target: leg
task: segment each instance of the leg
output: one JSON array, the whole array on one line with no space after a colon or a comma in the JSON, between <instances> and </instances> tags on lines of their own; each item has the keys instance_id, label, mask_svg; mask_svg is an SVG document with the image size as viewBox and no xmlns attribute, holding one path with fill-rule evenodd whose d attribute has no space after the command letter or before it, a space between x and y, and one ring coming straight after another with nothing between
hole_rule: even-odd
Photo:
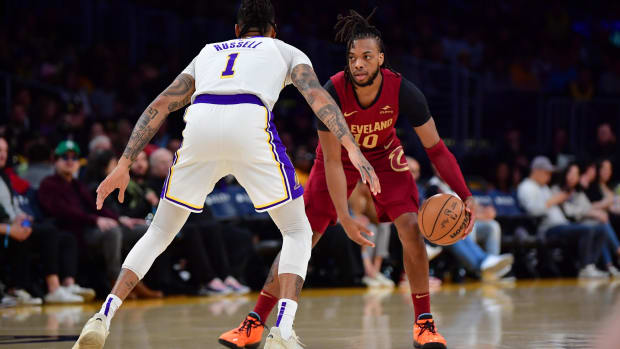
<instances>
[{"instance_id":1,"label":"leg","mask_svg":"<svg viewBox=\"0 0 620 349\"><path fill-rule=\"evenodd\" d=\"M310 258L312 246L312 230L305 213L303 196L269 212L273 220L283 235L283 244L278 266L278 272L280 287L280 311L275 327L279 328L283 339L287 340L294 335L292 327L299 297L306 275L308 262Z\"/></svg>"},{"instance_id":2,"label":"leg","mask_svg":"<svg viewBox=\"0 0 620 349\"><path fill-rule=\"evenodd\" d=\"M445 247L448 250L463 264L468 271L478 274L480 273L482 261L485 259L486 255L478 245L468 236L465 240L460 240L453 244Z\"/></svg>"},{"instance_id":3,"label":"leg","mask_svg":"<svg viewBox=\"0 0 620 349\"><path fill-rule=\"evenodd\" d=\"M409 212L401 215L394 220L399 236L403 246L403 262L410 284L415 314L415 323L413 333L413 341L416 348L435 348L446 349L446 341L441 334L437 332L433 318L430 312L429 269L428 260L424 241L418 227L416 213Z\"/></svg>"},{"instance_id":4,"label":"leg","mask_svg":"<svg viewBox=\"0 0 620 349\"><path fill-rule=\"evenodd\" d=\"M476 221L475 225L476 235L476 242L483 246L484 251L489 254L494 255L499 255L501 247L501 228L498 222L494 220L489 220L485 221Z\"/></svg>"},{"instance_id":5,"label":"leg","mask_svg":"<svg viewBox=\"0 0 620 349\"><path fill-rule=\"evenodd\" d=\"M418 309L415 309L416 319L422 314L430 312L429 287L429 265L424 242L417 223L417 214L411 212L403 214L394 220L403 248L403 260L405 271L409 280L410 285L414 300L414 309L415 303L419 303ZM418 301L425 298L424 303Z\"/></svg>"}]
</instances>

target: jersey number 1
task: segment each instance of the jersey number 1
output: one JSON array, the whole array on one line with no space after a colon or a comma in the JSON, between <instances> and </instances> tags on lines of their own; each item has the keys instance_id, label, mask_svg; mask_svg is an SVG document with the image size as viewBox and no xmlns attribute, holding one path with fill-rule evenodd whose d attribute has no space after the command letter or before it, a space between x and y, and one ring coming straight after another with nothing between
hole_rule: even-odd
<instances>
[{"instance_id":1,"label":"jersey number 1","mask_svg":"<svg viewBox=\"0 0 620 349\"><path fill-rule=\"evenodd\" d=\"M233 53L229 55L228 54L228 59L227 64L225 69L221 74L221 78L230 78L234 76L235 72L233 69L234 68L235 62L239 54L240 53Z\"/></svg>"}]
</instances>

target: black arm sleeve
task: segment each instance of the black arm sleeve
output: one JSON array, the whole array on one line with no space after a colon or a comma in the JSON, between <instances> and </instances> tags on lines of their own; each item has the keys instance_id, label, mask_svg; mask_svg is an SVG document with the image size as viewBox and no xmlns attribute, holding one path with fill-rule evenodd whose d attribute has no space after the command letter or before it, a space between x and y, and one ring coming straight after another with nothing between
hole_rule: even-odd
<instances>
[{"instance_id":1,"label":"black arm sleeve","mask_svg":"<svg viewBox=\"0 0 620 349\"><path fill-rule=\"evenodd\" d=\"M422 92L411 82L403 77L401 81L399 96L399 113L407 117L413 127L417 127L421 126L429 120L431 116L426 98Z\"/></svg>"},{"instance_id":2,"label":"black arm sleeve","mask_svg":"<svg viewBox=\"0 0 620 349\"><path fill-rule=\"evenodd\" d=\"M339 98L334 85L331 80L330 78L324 85L323 87L331 96L336 102L337 103L339 108L341 108ZM316 118L316 125L318 130L325 131L329 131L328 127L323 123L320 119Z\"/></svg>"}]
</instances>

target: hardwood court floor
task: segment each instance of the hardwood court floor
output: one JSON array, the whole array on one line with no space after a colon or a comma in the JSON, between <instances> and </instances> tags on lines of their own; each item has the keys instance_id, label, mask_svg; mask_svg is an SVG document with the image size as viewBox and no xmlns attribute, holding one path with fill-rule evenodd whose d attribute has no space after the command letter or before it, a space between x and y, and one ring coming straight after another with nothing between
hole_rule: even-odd
<instances>
[{"instance_id":1,"label":"hardwood court floor","mask_svg":"<svg viewBox=\"0 0 620 349\"><path fill-rule=\"evenodd\" d=\"M487 285L482 284L448 285L431 295L433 310L442 334L447 338L450 349L465 348L589 348L591 340L620 293L620 282L601 281L554 280L519 282L515 284ZM412 302L407 292L359 289L305 290L297 315L296 328L307 348L324 349L338 348L385 349L411 349ZM255 299L254 295L249 297L215 298L196 298L178 297L155 301L127 301L114 319L106 348L222 348L216 341L220 333L237 325L249 310ZM97 303L83 306L60 306L26 307L0 310L0 348L70 348L85 321L100 307Z\"/></svg>"}]
</instances>

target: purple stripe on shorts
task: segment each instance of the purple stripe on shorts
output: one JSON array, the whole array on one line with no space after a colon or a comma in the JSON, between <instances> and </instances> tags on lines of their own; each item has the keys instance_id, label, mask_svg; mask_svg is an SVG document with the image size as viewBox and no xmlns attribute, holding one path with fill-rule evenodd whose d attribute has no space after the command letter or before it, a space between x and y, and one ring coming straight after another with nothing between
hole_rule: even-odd
<instances>
[{"instance_id":1,"label":"purple stripe on shorts","mask_svg":"<svg viewBox=\"0 0 620 349\"><path fill-rule=\"evenodd\" d=\"M264 106L264 105L261 99L255 95L251 94L220 95L206 94L202 94L197 96L194 100L193 104L200 103L223 105L246 104L255 104L260 106Z\"/></svg>"},{"instance_id":2,"label":"purple stripe on shorts","mask_svg":"<svg viewBox=\"0 0 620 349\"><path fill-rule=\"evenodd\" d=\"M286 306L287 303L286 302L282 302L282 303L277 320L275 326L278 327L280 323L284 313Z\"/></svg>"},{"instance_id":3,"label":"purple stripe on shorts","mask_svg":"<svg viewBox=\"0 0 620 349\"><path fill-rule=\"evenodd\" d=\"M177 152L175 152L174 155L172 164L171 168L169 168L168 174L164 183L160 197L161 199L165 198L165 194L167 193L168 186L170 178L171 170L172 166L173 166L176 164L177 160ZM181 142L181 146L182 148L182 144Z\"/></svg>"},{"instance_id":4,"label":"purple stripe on shorts","mask_svg":"<svg viewBox=\"0 0 620 349\"><path fill-rule=\"evenodd\" d=\"M273 138L272 142L274 146L276 154L276 158L279 160L281 169L287 181L287 190L292 200L293 200L303 195L304 190L300 183L296 181L295 169L291 161L286 152L286 148L282 142L280 137L273 122L273 114L270 113L269 130Z\"/></svg>"},{"instance_id":5,"label":"purple stripe on shorts","mask_svg":"<svg viewBox=\"0 0 620 349\"><path fill-rule=\"evenodd\" d=\"M105 312L104 310L104 315L106 315L107 316L109 312L110 306L113 299L111 296L106 303Z\"/></svg>"},{"instance_id":6,"label":"purple stripe on shorts","mask_svg":"<svg viewBox=\"0 0 620 349\"><path fill-rule=\"evenodd\" d=\"M164 196L163 200L167 200L176 204L184 207L192 211L193 212L199 213L203 211L203 209L198 209L194 207L192 207L188 205L173 199L167 196Z\"/></svg>"}]
</instances>

